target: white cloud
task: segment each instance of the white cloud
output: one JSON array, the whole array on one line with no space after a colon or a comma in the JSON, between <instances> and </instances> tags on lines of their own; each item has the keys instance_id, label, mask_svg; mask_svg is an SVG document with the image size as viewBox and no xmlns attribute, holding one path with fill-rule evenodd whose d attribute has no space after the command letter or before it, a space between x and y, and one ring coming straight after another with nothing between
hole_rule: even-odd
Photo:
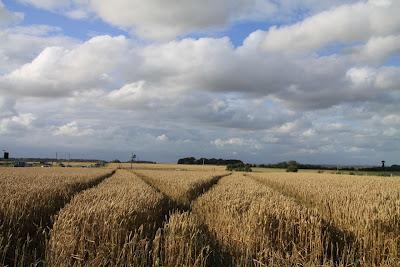
<instances>
[{"instance_id":1,"label":"white cloud","mask_svg":"<svg viewBox=\"0 0 400 267\"><path fill-rule=\"evenodd\" d=\"M139 35L146 38L157 39L170 39L182 34L200 31L206 29L225 26L230 22L236 19L257 13L258 17L264 17L274 11L274 5L268 1L258 0L228 0L200 2L196 0L179 1L175 0L174 1L152 0L148 1L132 0L117 0L112 2L101 0L93 0L90 5L96 13L103 19L111 24L125 28L131 28Z\"/></svg>"},{"instance_id":2,"label":"white cloud","mask_svg":"<svg viewBox=\"0 0 400 267\"><path fill-rule=\"evenodd\" d=\"M0 134L6 134L11 132L20 131L24 131L29 130L27 129L31 127L33 121L36 119L34 115L30 113L25 113L27 114L21 114L8 117L1 119L0 117Z\"/></svg>"},{"instance_id":3,"label":"white cloud","mask_svg":"<svg viewBox=\"0 0 400 267\"><path fill-rule=\"evenodd\" d=\"M156 140L161 142L165 142L169 140L169 137L165 134L163 134L158 136L157 135Z\"/></svg>"},{"instance_id":4,"label":"white cloud","mask_svg":"<svg viewBox=\"0 0 400 267\"><path fill-rule=\"evenodd\" d=\"M377 151L370 158L395 157L400 149L397 130L399 109L400 68L396 66L385 66L384 62L398 52L398 37L400 33L387 4L397 4L392 1L375 1L351 3L355 1L273 1L280 15L285 16L296 9L298 17L288 16L287 21L291 23L307 15L303 22L264 32L259 30L249 35L242 46L236 48L229 38L184 38L167 42L149 42L125 37L97 36L86 41L79 41L62 36L62 29L45 25L15 26L0 30L0 122L3 142L31 146L46 141L46 147L73 147L77 150L124 150L134 148L149 159L173 160L188 153L226 158L236 151L247 160L271 162L290 159L294 154L302 159L328 162L353 159L349 156L361 156L372 147ZM239 20L255 19L267 15L254 13L252 5L262 4L266 1L242 3L250 9L224 11L227 15L208 24L195 17L191 20L181 20L182 16L191 16L193 7L169 11L178 12L176 17L169 18L163 13L146 13L143 17L127 18L126 27L132 30L143 30L146 37L162 38L232 23ZM92 15L89 7L77 2L60 2L25 0L43 8L78 18ZM276 50L261 47L266 36L284 38ZM151 10L151 5L158 4L164 7L168 3L153 1L132 1L141 8L126 13ZM317 48L338 43L341 51L327 51L331 55L320 56ZM285 30L289 35L289 41L278 34L273 36L269 32ZM353 34L349 34L349 23L361 28ZM274 53L288 48L301 53ZM120 8L117 1L115 7L105 12L114 13ZM166 35L157 33L158 24L166 31ZM71 145L72 137L79 137L79 144ZM316 5L312 11L302 8L309 5ZM334 6L329 10L316 15L315 12ZM221 4L213 1L205 9ZM353 11L348 19L340 17ZM338 3L347 3L341 7L334 7ZM387 19L382 19L382 9ZM389 8L397 11L397 5ZM97 2L106 6L111 3ZM333 30L329 25L337 25Z\"/></svg>"},{"instance_id":5,"label":"white cloud","mask_svg":"<svg viewBox=\"0 0 400 267\"><path fill-rule=\"evenodd\" d=\"M376 72L374 69L370 68L351 68L347 73L346 75L354 85L359 86L369 86L374 83L376 76Z\"/></svg>"},{"instance_id":6,"label":"white cloud","mask_svg":"<svg viewBox=\"0 0 400 267\"><path fill-rule=\"evenodd\" d=\"M153 0L142 1L138 0L117 0L113 1L99 0L61 0L19 0L20 2L32 5L39 8L61 13L71 18L80 19L96 15L105 21L115 26L134 32L143 38L161 40L172 39L178 36L196 32L201 32L223 28L236 22L253 20L287 21L293 16L298 16L298 12L305 12L309 14L343 3L350 3L357 0L284 0L280 1L268 0L226 0L201 2L194 0L179 1L175 0L171 1Z\"/></svg>"},{"instance_id":7,"label":"white cloud","mask_svg":"<svg viewBox=\"0 0 400 267\"><path fill-rule=\"evenodd\" d=\"M347 72L347 76L351 81L353 85L362 89L366 89L369 87L380 89L387 89L398 90L400 85L400 67L381 67L377 68L365 67L359 68L352 68Z\"/></svg>"},{"instance_id":8,"label":"white cloud","mask_svg":"<svg viewBox=\"0 0 400 267\"><path fill-rule=\"evenodd\" d=\"M305 131L304 131L302 135L307 138L309 138L315 136L316 133L314 129L309 129Z\"/></svg>"},{"instance_id":9,"label":"white cloud","mask_svg":"<svg viewBox=\"0 0 400 267\"><path fill-rule=\"evenodd\" d=\"M221 149L225 148L226 147L241 147L245 146L248 149L254 150L258 150L262 148L261 144L255 140L251 139L247 139L237 137L231 138L226 139L218 138L210 142L212 144Z\"/></svg>"},{"instance_id":10,"label":"white cloud","mask_svg":"<svg viewBox=\"0 0 400 267\"><path fill-rule=\"evenodd\" d=\"M211 142L218 147L223 147L227 145L233 145L240 146L244 145L245 141L243 139L239 138L231 138L226 140L218 138Z\"/></svg>"},{"instance_id":11,"label":"white cloud","mask_svg":"<svg viewBox=\"0 0 400 267\"><path fill-rule=\"evenodd\" d=\"M373 37L364 45L351 49L353 52L353 57L355 61L359 62L366 63L370 62L378 64L380 63L392 55L400 52L400 35L391 35L387 36L383 36Z\"/></svg>"},{"instance_id":12,"label":"white cloud","mask_svg":"<svg viewBox=\"0 0 400 267\"><path fill-rule=\"evenodd\" d=\"M59 34L60 30L59 28L45 25L31 25L29 26L21 26L13 27L2 30L0 28L0 74L14 70L32 60L45 48L51 46L61 46L67 49L71 47L75 44L76 40Z\"/></svg>"},{"instance_id":13,"label":"white cloud","mask_svg":"<svg viewBox=\"0 0 400 267\"><path fill-rule=\"evenodd\" d=\"M289 134L294 132L298 126L299 125L295 122L288 122L274 129L273 131L280 134Z\"/></svg>"},{"instance_id":14,"label":"white cloud","mask_svg":"<svg viewBox=\"0 0 400 267\"><path fill-rule=\"evenodd\" d=\"M111 91L106 97L105 101L108 105L119 108L133 109L148 108L157 108L163 102L167 100L161 97L157 89L149 85L144 81L139 81L133 83L127 84L119 89Z\"/></svg>"},{"instance_id":15,"label":"white cloud","mask_svg":"<svg viewBox=\"0 0 400 267\"><path fill-rule=\"evenodd\" d=\"M400 125L400 115L396 114L388 114L390 115L386 115L383 119L384 120L382 120L385 125L389 125L391 126L396 125Z\"/></svg>"},{"instance_id":16,"label":"white cloud","mask_svg":"<svg viewBox=\"0 0 400 267\"><path fill-rule=\"evenodd\" d=\"M76 121L71 122L56 128L53 132L54 135L59 136L82 137L80 136L90 136L94 134L94 130L90 128L84 128L80 127Z\"/></svg>"},{"instance_id":17,"label":"white cloud","mask_svg":"<svg viewBox=\"0 0 400 267\"><path fill-rule=\"evenodd\" d=\"M388 0L384 2L378 1L359 2L354 4L347 4L328 10L307 18L302 21L289 26L275 27L270 28L265 34L265 38L263 42L263 47L266 51L277 52L281 51L285 52L302 51L317 49L334 42L345 43L349 43L368 40L372 36L386 36L400 31L400 18L398 15L400 11L400 2L396 0Z\"/></svg>"},{"instance_id":18,"label":"white cloud","mask_svg":"<svg viewBox=\"0 0 400 267\"><path fill-rule=\"evenodd\" d=\"M30 63L26 64L10 73L0 78L0 84L4 90L12 91L16 94L20 94L26 96L56 96L69 95L76 91L91 89L97 86L104 86L111 82L106 78L117 79L118 73L114 73L116 66L121 67L125 55L127 42L123 36L115 37L103 36L99 36L91 39L72 50L61 47L49 47L45 49Z\"/></svg>"}]
</instances>

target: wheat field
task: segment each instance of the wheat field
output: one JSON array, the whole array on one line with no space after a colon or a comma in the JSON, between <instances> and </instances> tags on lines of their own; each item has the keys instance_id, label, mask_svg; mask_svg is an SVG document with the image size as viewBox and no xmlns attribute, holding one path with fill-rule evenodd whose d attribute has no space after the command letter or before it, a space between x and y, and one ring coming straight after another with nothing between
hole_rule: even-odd
<instances>
[{"instance_id":1,"label":"wheat field","mask_svg":"<svg viewBox=\"0 0 400 267\"><path fill-rule=\"evenodd\" d=\"M52 217L60 209L77 193L99 183L114 172L110 170L94 169L77 169L73 168L69 169L55 168L1 168L0 173L0 187L2 191L0 195L0 252L1 262L12 263L19 262L24 265L25 261L34 262L43 255L41 248L48 232L48 228L52 222Z\"/></svg>"},{"instance_id":2,"label":"wheat field","mask_svg":"<svg viewBox=\"0 0 400 267\"><path fill-rule=\"evenodd\" d=\"M399 231L400 205L400 180L395 178L306 173L230 173L219 167L189 166L136 164L132 170L129 166L115 171L110 167L94 170L57 168L46 170L27 168L23 170L8 169L0 175L2 188L7 188L7 193L0 198L2 226L2 264L20 266L34 265L47 266L372 266L400 266L400 235ZM30 227L37 232L44 229L26 222L33 218L46 221L45 235L29 236L41 253L22 249L16 245L26 234L25 229ZM15 217L20 219L5 221L6 215L10 218ZM14 239L17 233L23 233L20 238Z\"/></svg>"}]
</instances>

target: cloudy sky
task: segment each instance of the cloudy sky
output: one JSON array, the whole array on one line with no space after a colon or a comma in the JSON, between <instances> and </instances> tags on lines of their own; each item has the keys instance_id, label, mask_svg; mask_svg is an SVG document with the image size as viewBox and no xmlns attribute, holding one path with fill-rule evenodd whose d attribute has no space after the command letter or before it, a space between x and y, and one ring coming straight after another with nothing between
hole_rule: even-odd
<instances>
[{"instance_id":1,"label":"cloudy sky","mask_svg":"<svg viewBox=\"0 0 400 267\"><path fill-rule=\"evenodd\" d=\"M10 150L13 156L54 156L55 152L70 153L72 157L126 160L132 151L141 159L171 162L185 156L235 158L250 162L265 163L292 159L307 163L356 164L376 164L385 159L389 164L400 163L400 15L400 0L218 0L112 0L0 0L0 149Z\"/></svg>"}]
</instances>

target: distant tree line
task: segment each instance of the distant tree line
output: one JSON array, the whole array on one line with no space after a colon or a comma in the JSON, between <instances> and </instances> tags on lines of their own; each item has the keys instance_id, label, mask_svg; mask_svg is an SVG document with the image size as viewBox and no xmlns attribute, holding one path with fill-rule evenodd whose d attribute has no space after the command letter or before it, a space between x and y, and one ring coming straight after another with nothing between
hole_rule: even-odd
<instances>
[{"instance_id":1,"label":"distant tree line","mask_svg":"<svg viewBox=\"0 0 400 267\"><path fill-rule=\"evenodd\" d=\"M205 158L201 158L197 159L194 157L185 157L187 158L183 158L179 159L177 163L180 164L184 164L201 165L205 164L206 165L221 165L238 164L242 164L244 163L240 160L234 159L230 159L224 160L226 159L222 159L210 158L212 159Z\"/></svg>"},{"instance_id":2,"label":"distant tree line","mask_svg":"<svg viewBox=\"0 0 400 267\"><path fill-rule=\"evenodd\" d=\"M228 164L225 170L232 171L248 172L252 172L252 168L251 170L252 165L250 164L238 163L234 163L236 164Z\"/></svg>"},{"instance_id":3,"label":"distant tree line","mask_svg":"<svg viewBox=\"0 0 400 267\"><path fill-rule=\"evenodd\" d=\"M293 169L294 171L295 167L299 169L309 169L332 170L337 170L337 166L331 165L306 164L302 164L295 161L283 161L285 162L281 162L273 164L259 164L252 167L270 168ZM349 171L400 171L400 165L393 165L389 167L366 167L344 166L340 166L340 170Z\"/></svg>"},{"instance_id":4,"label":"distant tree line","mask_svg":"<svg viewBox=\"0 0 400 267\"><path fill-rule=\"evenodd\" d=\"M400 171L400 165L392 165L388 167L379 167L363 168L357 170L364 171Z\"/></svg>"},{"instance_id":5,"label":"distant tree line","mask_svg":"<svg viewBox=\"0 0 400 267\"><path fill-rule=\"evenodd\" d=\"M137 160L132 162L136 163L151 164L157 164L157 162L151 161L146 161L142 160L138 161ZM131 161L123 161L121 162L120 160L116 159L109 162L112 163L131 163Z\"/></svg>"},{"instance_id":6,"label":"distant tree line","mask_svg":"<svg viewBox=\"0 0 400 267\"><path fill-rule=\"evenodd\" d=\"M17 160L27 162L51 162L60 161L79 162L106 162L106 161L94 159L79 159L73 158L75 159L71 159L61 158L61 157L57 159L55 158L11 158L8 160L6 160L2 158L0 158L0 161L8 161Z\"/></svg>"}]
</instances>

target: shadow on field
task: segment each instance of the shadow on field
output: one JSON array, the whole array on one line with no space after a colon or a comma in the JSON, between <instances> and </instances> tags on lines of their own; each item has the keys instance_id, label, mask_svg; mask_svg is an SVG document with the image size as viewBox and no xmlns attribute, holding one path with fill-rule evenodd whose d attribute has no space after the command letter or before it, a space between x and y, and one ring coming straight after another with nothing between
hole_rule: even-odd
<instances>
[{"instance_id":1,"label":"shadow on field","mask_svg":"<svg viewBox=\"0 0 400 267\"><path fill-rule=\"evenodd\" d=\"M348 262L354 263L359 261L359 256L357 255L358 249L358 244L356 236L352 233L344 230L336 226L330 221L322 220L322 229L321 229L323 240L324 247L324 252L327 258L331 260L335 266ZM348 255L352 255L352 258L348 258Z\"/></svg>"}]
</instances>

